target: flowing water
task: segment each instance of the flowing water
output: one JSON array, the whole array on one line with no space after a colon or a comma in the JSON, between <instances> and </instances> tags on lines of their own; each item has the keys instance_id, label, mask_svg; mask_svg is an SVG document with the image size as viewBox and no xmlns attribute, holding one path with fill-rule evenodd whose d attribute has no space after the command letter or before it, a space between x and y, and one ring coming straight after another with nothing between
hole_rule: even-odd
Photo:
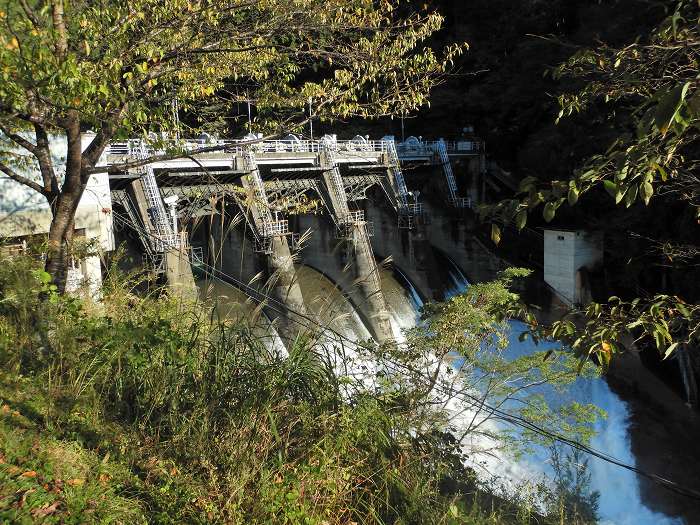
<instances>
[{"instance_id":1,"label":"flowing water","mask_svg":"<svg viewBox=\"0 0 700 525\"><path fill-rule=\"evenodd\" d=\"M269 319L245 293L231 285L216 279L202 279L197 281L200 299L211 309L209 315L216 320L248 323L253 334L260 340L264 341L267 346L282 355L286 355L287 351L273 324Z\"/></svg>"},{"instance_id":2,"label":"flowing water","mask_svg":"<svg viewBox=\"0 0 700 525\"><path fill-rule=\"evenodd\" d=\"M627 406L608 386L602 378L591 379L581 377L574 382L565 395L543 387L541 392L552 405L574 401L593 404L606 412L608 416L595 424L596 435L590 446L633 466L636 460L631 451L628 423L629 413ZM651 511L641 501L638 481L634 473L593 457L589 459L588 470L591 477L591 490L600 492L599 509L600 523L607 525L670 525L682 522ZM313 269L303 266L298 268L298 279L310 313L346 337L355 341L370 339L370 333L350 301L328 278ZM507 483L516 484L523 481L540 482L544 476L552 477L553 473L548 450L535 447L534 451L517 460L501 456L480 458L479 466ZM422 300L405 276L382 269L381 279L382 288L389 307L395 333L414 327L418 321ZM206 297L217 297L217 309L222 316L237 319L251 315L256 310L243 293L226 285L208 282L199 286ZM524 325L513 320L510 324L510 343L505 354L513 358L536 351L531 339L521 343L516 336L524 330ZM466 278L454 263L448 259L451 269L443 291L448 299L466 290L469 284ZM266 317L260 316L257 329L273 339L276 346L282 344ZM487 424L492 431L504 430L506 423L489 420ZM472 445L478 448L485 443L477 437ZM460 421L472 415L462 414ZM371 375L371 371L364 368L364 373Z\"/></svg>"},{"instance_id":3,"label":"flowing water","mask_svg":"<svg viewBox=\"0 0 700 525\"><path fill-rule=\"evenodd\" d=\"M298 266L296 275L307 307L323 326L327 326L346 337L354 341L371 339L371 334L367 329L350 301L333 282L321 273L307 266Z\"/></svg>"},{"instance_id":4,"label":"flowing water","mask_svg":"<svg viewBox=\"0 0 700 525\"><path fill-rule=\"evenodd\" d=\"M596 433L591 442L591 447L607 454L626 464L635 465L635 459L631 449L629 429L629 411L627 406L609 387L604 379L580 377L563 393L545 385L538 390L550 405L554 407L573 402L592 404L606 412L606 418L599 418L594 427ZM588 472L591 478L590 490L600 493L598 514L602 525L666 525L682 523L667 516L651 511L641 501L639 483L635 473L591 456L588 465ZM491 472L515 483L527 480L536 482L544 476L551 478L554 474L548 449L534 447L534 451L517 461L501 458L489 458L486 462ZM557 346L557 343L541 343L538 347L530 339L520 342L517 336L527 328L520 321L510 321L509 344L504 355L512 359ZM449 261L453 268L446 296L455 295L465 290L469 285L467 279L453 262ZM505 423L488 422L497 427L504 427Z\"/></svg>"}]
</instances>

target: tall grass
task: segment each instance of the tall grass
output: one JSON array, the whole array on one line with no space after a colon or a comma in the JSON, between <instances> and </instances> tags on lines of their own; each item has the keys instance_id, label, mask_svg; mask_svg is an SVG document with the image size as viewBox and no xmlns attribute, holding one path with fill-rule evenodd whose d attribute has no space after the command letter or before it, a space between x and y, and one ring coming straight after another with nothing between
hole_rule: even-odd
<instances>
[{"instance_id":1,"label":"tall grass","mask_svg":"<svg viewBox=\"0 0 700 525\"><path fill-rule=\"evenodd\" d=\"M37 440L53 440L101 459L92 463L114 466L107 491L119 504L104 508L100 516L64 505L86 521L148 522L329 524L336 523L528 523L545 519L533 512L524 513L493 496L488 509L470 471L464 468L456 441L441 432L417 433L412 409L368 391L349 397L341 388L332 365L302 338L284 354L263 343L248 324L218 318L209 304L183 304L160 290L137 294L138 281L113 269L106 280L101 305L80 298L54 295L40 269L26 256L0 260L0 397L19 406L32 406L33 422L20 432L36 432ZM0 490L0 512L20 512L19 500L4 500ZM12 453L7 442L0 449L5 456ZM8 484L19 479L8 474Z\"/></svg>"}]
</instances>

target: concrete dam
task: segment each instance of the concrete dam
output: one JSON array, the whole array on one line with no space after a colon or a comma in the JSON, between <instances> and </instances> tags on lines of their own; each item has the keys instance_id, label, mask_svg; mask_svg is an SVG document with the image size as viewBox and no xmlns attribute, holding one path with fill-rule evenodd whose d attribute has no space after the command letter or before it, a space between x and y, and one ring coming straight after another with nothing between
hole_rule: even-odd
<instances>
[{"instance_id":1,"label":"concrete dam","mask_svg":"<svg viewBox=\"0 0 700 525\"><path fill-rule=\"evenodd\" d=\"M134 167L121 168L160 153L139 140L111 144L106 154L117 242L129 240L133 254L137 254L180 293L193 293L193 274L207 274L237 286L254 299L270 295L266 309L283 338L293 338L309 311L299 281L299 268L307 267L321 274L347 298L374 339L383 343L399 337L382 286L382 278L394 274L423 301L443 299L445 258L460 261L462 271L479 280L494 276L499 263L454 218L465 216L479 199L485 166L484 145L477 139L449 142L442 140L427 142L412 137L398 144L389 136L375 142L359 136L344 142L329 134L316 141L301 140L292 135L281 141L263 141L252 135L241 141L217 142L216 150ZM206 141L188 141L184 146L193 150L208 146Z\"/></svg>"}]
</instances>

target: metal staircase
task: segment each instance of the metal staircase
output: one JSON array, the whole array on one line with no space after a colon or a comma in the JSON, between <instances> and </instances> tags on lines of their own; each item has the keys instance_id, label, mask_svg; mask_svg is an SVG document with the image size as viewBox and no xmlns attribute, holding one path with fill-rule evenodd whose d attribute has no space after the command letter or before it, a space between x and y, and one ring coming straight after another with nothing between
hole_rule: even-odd
<instances>
[{"instance_id":1,"label":"metal staircase","mask_svg":"<svg viewBox=\"0 0 700 525\"><path fill-rule=\"evenodd\" d=\"M390 169L396 182L399 197L402 208L407 209L408 207L408 190L400 166L400 161L397 152L395 143L393 140L387 142L387 153L388 153Z\"/></svg>"},{"instance_id":2,"label":"metal staircase","mask_svg":"<svg viewBox=\"0 0 700 525\"><path fill-rule=\"evenodd\" d=\"M325 153L327 161L331 167L328 171L328 176L326 179L328 188L338 225L342 226L351 222L350 211L348 205L348 200L344 184L335 159L335 152L326 144L321 143L321 148Z\"/></svg>"},{"instance_id":3,"label":"metal staircase","mask_svg":"<svg viewBox=\"0 0 700 525\"><path fill-rule=\"evenodd\" d=\"M159 188L151 165L146 165L137 169L140 174L145 196L148 206L148 212L150 217L150 221L154 229L152 245L154 252L161 253L171 248L178 248L180 245L180 237L174 229L170 216L165 208ZM134 152L137 160L144 160L148 158L148 154L145 142L142 141L139 146Z\"/></svg>"},{"instance_id":4,"label":"metal staircase","mask_svg":"<svg viewBox=\"0 0 700 525\"><path fill-rule=\"evenodd\" d=\"M387 149L389 169L394 178L398 192L399 202L399 206L397 210L399 215L399 227L405 229L411 230L418 224L420 219L425 217L422 204L417 202L413 203L409 203L409 193L400 165L400 160L397 151L395 142L392 140L387 142L386 150Z\"/></svg>"},{"instance_id":5,"label":"metal staircase","mask_svg":"<svg viewBox=\"0 0 700 525\"><path fill-rule=\"evenodd\" d=\"M435 148L447 182L449 193L449 202L454 206L460 208L467 208L471 207L471 199L458 196L458 189L455 177L454 176L445 141L442 139L436 142Z\"/></svg>"},{"instance_id":6,"label":"metal staircase","mask_svg":"<svg viewBox=\"0 0 700 525\"><path fill-rule=\"evenodd\" d=\"M251 204L253 220L257 231L256 246L256 251L263 253L271 253L272 249L272 238L275 236L284 236L289 234L288 220L280 220L273 216L260 172L256 160L254 152L250 149L246 149L243 155L244 163L244 170L248 172L248 180L252 189L253 195L253 203Z\"/></svg>"}]
</instances>

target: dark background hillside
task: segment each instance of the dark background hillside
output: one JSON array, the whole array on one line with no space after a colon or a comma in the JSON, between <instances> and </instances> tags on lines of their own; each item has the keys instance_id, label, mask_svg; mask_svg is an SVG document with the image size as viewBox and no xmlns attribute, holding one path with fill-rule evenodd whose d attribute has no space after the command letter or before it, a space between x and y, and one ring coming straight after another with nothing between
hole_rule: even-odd
<instances>
[{"instance_id":1,"label":"dark background hillside","mask_svg":"<svg viewBox=\"0 0 700 525\"><path fill-rule=\"evenodd\" d=\"M667 15L665 8L676 3L639 0L523 0L435 0L428 4L417 2L419 7L435 8L446 16L446 24L435 45L458 41L467 41L471 48L457 65L455 73L433 92L431 107L405 122L406 135L455 136L467 124L473 125L477 134L486 140L489 157L518 178L532 175L544 181L568 177L591 155L602 151L628 126L625 110L602 105L583 114L555 121L559 110L557 95L580 87L570 79L554 80L548 72L582 47L597 46L601 41L614 45L624 45L647 33ZM685 206L658 198L648 208L640 204L628 209L617 207L603 191L586 196L575 208L562 207L554 224L564 227L580 227L603 230L606 234L606 263L602 286L607 292L633 296L641 290L682 293L691 300L699 295L696 272L666 268L631 232L643 233L650 238L692 243L699 231L695 219ZM400 136L400 123L394 120L390 125L394 134ZM535 216L533 226L545 224Z\"/></svg>"}]
</instances>

